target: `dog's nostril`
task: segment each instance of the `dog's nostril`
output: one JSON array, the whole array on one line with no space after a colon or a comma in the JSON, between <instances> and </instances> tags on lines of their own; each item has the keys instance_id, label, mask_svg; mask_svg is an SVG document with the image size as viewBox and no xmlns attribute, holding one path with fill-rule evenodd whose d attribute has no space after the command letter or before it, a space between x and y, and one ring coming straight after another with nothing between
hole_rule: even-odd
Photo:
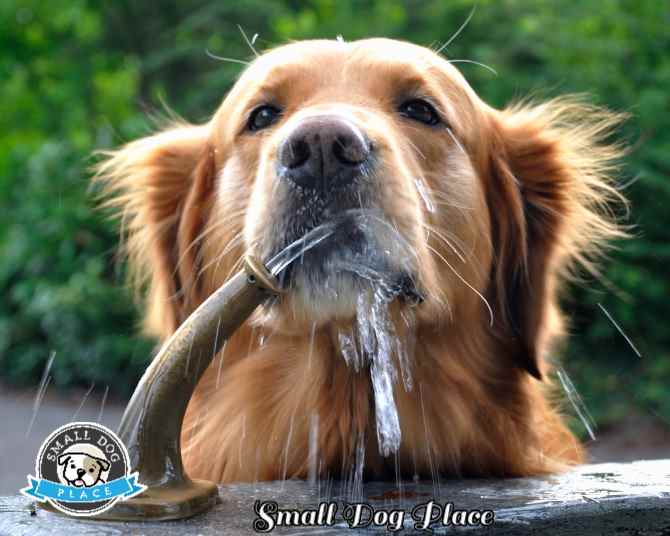
<instances>
[{"instance_id":1,"label":"dog's nostril","mask_svg":"<svg viewBox=\"0 0 670 536\"><path fill-rule=\"evenodd\" d=\"M283 156L283 162L286 167L293 169L302 166L309 158L311 154L309 144L303 139L297 139L299 140L294 140L287 143Z\"/></svg>"},{"instance_id":2,"label":"dog's nostril","mask_svg":"<svg viewBox=\"0 0 670 536\"><path fill-rule=\"evenodd\" d=\"M83 469L78 469L77 472L78 476L81 476L85 474L85 470Z\"/></svg>"},{"instance_id":3,"label":"dog's nostril","mask_svg":"<svg viewBox=\"0 0 670 536\"><path fill-rule=\"evenodd\" d=\"M357 165L363 162L367 157L369 153L369 150L363 140L354 139L353 137L345 135L336 136L332 149L334 155L340 163L351 165Z\"/></svg>"}]
</instances>

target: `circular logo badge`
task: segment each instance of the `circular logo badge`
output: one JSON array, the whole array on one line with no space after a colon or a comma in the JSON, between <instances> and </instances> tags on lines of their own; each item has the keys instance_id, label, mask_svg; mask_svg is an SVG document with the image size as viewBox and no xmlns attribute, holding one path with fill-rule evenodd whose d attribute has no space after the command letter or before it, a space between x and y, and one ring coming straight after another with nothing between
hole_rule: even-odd
<instances>
[{"instance_id":1,"label":"circular logo badge","mask_svg":"<svg viewBox=\"0 0 670 536\"><path fill-rule=\"evenodd\" d=\"M140 493L147 488L137 482L137 473L130 474L129 457L126 447L115 433L100 424L89 422L76 422L62 426L49 435L40 448L36 461L36 477L28 476L30 486L21 490L21 492L42 502L47 501L55 508L64 513L76 516L89 516L96 515L110 508L119 500L124 500Z\"/></svg>"}]
</instances>

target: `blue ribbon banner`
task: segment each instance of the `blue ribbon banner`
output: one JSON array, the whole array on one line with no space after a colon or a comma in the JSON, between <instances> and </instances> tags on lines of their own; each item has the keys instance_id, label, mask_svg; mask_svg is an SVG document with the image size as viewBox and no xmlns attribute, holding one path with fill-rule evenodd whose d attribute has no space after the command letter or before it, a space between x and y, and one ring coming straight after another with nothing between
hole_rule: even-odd
<instances>
[{"instance_id":1,"label":"blue ribbon banner","mask_svg":"<svg viewBox=\"0 0 670 536\"><path fill-rule=\"evenodd\" d=\"M69 486L43 479L37 479L29 475L28 479L30 486L21 490L24 495L31 496L41 502L50 499L68 503L91 502L101 502L120 497L124 500L134 496L145 490L146 486L137 483L137 472L125 477L119 478L109 482L91 487L79 487Z\"/></svg>"}]
</instances>

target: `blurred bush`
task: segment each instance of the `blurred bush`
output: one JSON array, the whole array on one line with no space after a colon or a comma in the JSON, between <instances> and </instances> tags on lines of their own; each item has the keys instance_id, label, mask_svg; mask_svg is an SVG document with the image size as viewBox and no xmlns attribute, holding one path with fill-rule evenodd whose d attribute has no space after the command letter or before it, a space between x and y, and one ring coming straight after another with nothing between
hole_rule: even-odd
<instances>
[{"instance_id":1,"label":"blurred bush","mask_svg":"<svg viewBox=\"0 0 670 536\"><path fill-rule=\"evenodd\" d=\"M344 36L348 40L369 36L388 36L433 46L445 43L467 17L474 3L465 1L252 0L243 4L225 1L106 2L5 0L0 6L0 291L0 374L10 382L28 384L37 380L51 350L57 352L52 372L58 386L95 382L123 393L132 388L150 353L151 343L137 336L137 316L123 281L123 264L114 262L117 240L115 225L94 209L94 201L87 192L91 151L117 145L149 132L166 104L191 121L202 121L214 110L243 67L211 59L210 54L246 60L253 57L238 28L239 24L260 50L291 39ZM574 287L564 301L573 326L564 364L599 424L621 417L633 405L670 417L670 343L667 266L670 261L669 221L670 87L670 9L669 3L608 0L593 2L510 0L480 0L471 22L445 52L450 58L472 60L492 66L499 75L473 64L458 64L479 95L496 106L533 93L539 98L570 92L588 92L594 102L633 114L621 134L632 147L621 182L637 179L626 191L631 201L635 238L618 245L604 271L604 278ZM601 302L644 354L639 359L598 306Z\"/></svg>"}]
</instances>

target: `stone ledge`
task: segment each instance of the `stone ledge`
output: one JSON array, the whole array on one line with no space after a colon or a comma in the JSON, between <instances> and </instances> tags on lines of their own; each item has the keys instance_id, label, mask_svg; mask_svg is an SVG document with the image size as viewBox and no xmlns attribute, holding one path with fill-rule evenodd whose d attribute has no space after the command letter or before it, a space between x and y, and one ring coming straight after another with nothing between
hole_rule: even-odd
<instances>
[{"instance_id":1,"label":"stone ledge","mask_svg":"<svg viewBox=\"0 0 670 536\"><path fill-rule=\"evenodd\" d=\"M0 534L19 535L32 535L72 533L111 534L141 534L161 536L189 534L209 534L237 535L256 534L253 529L255 500L276 501L281 509L299 509L314 508L322 501L338 501L338 509L335 524L329 527L277 528L272 532L279 534L353 534L340 514L344 503L366 502L376 509L403 509L406 513L402 534L417 533L413 529L414 521L409 513L417 505L432 500L441 505L451 502L457 510L488 509L495 511L495 523L488 527L443 527L434 524L435 534L463 530L470 534L555 534L559 535L618 534L655 535L670 534L670 459L619 464L583 465L566 474L540 478L485 480L444 480L434 484L429 482L403 483L400 489L393 483L365 483L362 496L354 497L346 494L339 482L321 482L318 486L296 481L227 485L220 488L221 502L212 511L191 519L177 522L133 523L73 519L47 512L39 508L33 512L32 501L22 496L0 497ZM378 527L376 532L386 532L385 527Z\"/></svg>"}]
</instances>

